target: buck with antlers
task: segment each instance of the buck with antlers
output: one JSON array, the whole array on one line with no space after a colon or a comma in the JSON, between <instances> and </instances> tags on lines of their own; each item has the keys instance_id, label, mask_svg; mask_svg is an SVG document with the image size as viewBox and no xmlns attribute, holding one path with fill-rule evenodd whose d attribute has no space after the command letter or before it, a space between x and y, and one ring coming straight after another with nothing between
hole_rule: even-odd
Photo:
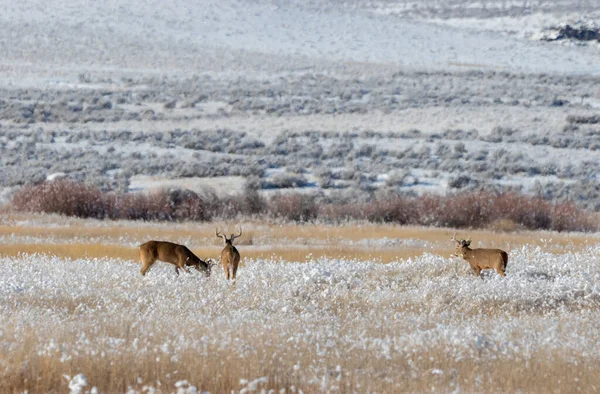
<instances>
[{"instance_id":1,"label":"buck with antlers","mask_svg":"<svg viewBox=\"0 0 600 394\"><path fill-rule=\"evenodd\" d=\"M176 274L179 275L179 269L183 270L188 273L191 273L187 267L193 267L197 270L204 273L206 277L210 276L212 267L216 264L210 259L202 260L189 250L186 246L166 241L156 241L152 240L143 244L138 247L138 253L142 263L141 274L145 275L152 265L158 260L175 265Z\"/></svg>"},{"instance_id":2,"label":"buck with antlers","mask_svg":"<svg viewBox=\"0 0 600 394\"><path fill-rule=\"evenodd\" d=\"M470 249L471 239L466 240L462 239L456 239L456 232L451 239L452 241L456 242L456 252L455 256L461 257L469 263L475 276L481 277L480 274L483 269L494 269L499 274L504 277L506 276L505 272L508 260L508 256L506 252L500 249L486 249L482 248L474 249Z\"/></svg>"},{"instance_id":3,"label":"buck with antlers","mask_svg":"<svg viewBox=\"0 0 600 394\"><path fill-rule=\"evenodd\" d=\"M224 234L223 234L216 229L216 236L221 237L224 241L225 246L221 253L221 263L224 269L226 276L227 280L231 279L235 281L236 279L236 274L238 266L240 259L240 255L237 249L233 245L234 239L242 235L242 230L240 226L239 230L239 234L230 234L229 238Z\"/></svg>"}]
</instances>

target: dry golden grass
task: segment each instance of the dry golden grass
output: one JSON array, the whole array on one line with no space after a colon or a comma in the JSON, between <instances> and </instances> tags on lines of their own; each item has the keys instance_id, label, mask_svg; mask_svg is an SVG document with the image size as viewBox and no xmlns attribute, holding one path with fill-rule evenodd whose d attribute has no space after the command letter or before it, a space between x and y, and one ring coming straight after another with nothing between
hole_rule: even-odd
<instances>
[{"instance_id":1,"label":"dry golden grass","mask_svg":"<svg viewBox=\"0 0 600 394\"><path fill-rule=\"evenodd\" d=\"M377 259L389 261L430 253L444 256L455 251L450 238L455 231L451 229L369 224L332 226L320 225L280 225L264 223L250 223L244 225L244 235L235 242L244 251L244 255L250 258L278 257L295 261L303 261L308 254L318 257ZM191 249L200 256L219 254L223 242L213 234L216 226L222 227L221 223L178 223L112 222L66 218L53 216L49 218L41 215L48 225L0 224L0 236L14 237L16 242L0 244L0 255L14 256L20 253L46 253L68 258L89 257L111 257L137 260L137 248L123 244L123 239L127 240L126 244L146 242L151 239L164 240L190 239L195 243L203 243L207 246ZM498 232L483 230L457 230L457 237L471 237L475 246L488 247L499 247L507 250L526 245L539 247L544 250L560 254L580 250L589 245L597 244L600 240L599 234L545 232L545 231ZM368 240L380 240L385 238L392 240L416 240L430 243L429 247L401 246L369 246L351 243ZM36 238L35 242L19 242L19 236ZM7 215L0 215L0 223L7 221ZM238 224L232 224L225 228L233 229Z\"/></svg>"},{"instance_id":2,"label":"dry golden grass","mask_svg":"<svg viewBox=\"0 0 600 394\"><path fill-rule=\"evenodd\" d=\"M15 240L0 246L0 255L15 256L21 253L43 253L70 258L89 258L110 257L138 261L137 250L131 244L142 243L152 239L188 243L180 240L193 240L195 245L201 244L206 246L194 247L188 244L197 255L202 258L219 256L222 240L213 235L217 226L230 231L236 227L237 223L195 223L161 224L138 222L112 222L66 218L50 215L0 214L0 236L11 237ZM236 243L240 248L242 258L277 258L289 261L305 261L308 254L315 258L336 258L369 260L389 262L430 253L446 256L453 252L453 245L449 240L454 231L450 229L368 224L332 226L318 225L279 225L253 222L243 224L244 234ZM544 232L496 232L479 230L463 231L458 232L459 237L472 237L475 245L500 248L507 250L524 245L534 245L555 253L565 253L599 241L595 235L585 234L564 234ZM404 240L409 239L429 243L428 247L409 246L367 246L369 240L380 240L385 238ZM35 238L35 242L20 240L25 237Z\"/></svg>"},{"instance_id":3,"label":"dry golden grass","mask_svg":"<svg viewBox=\"0 0 600 394\"><path fill-rule=\"evenodd\" d=\"M442 228L431 228L382 224L362 223L358 225L348 224L335 226L315 224L274 224L263 222L233 223L157 223L122 221L104 221L69 218L54 215L24 214L0 214L0 236L7 235L51 236L68 238L79 237L126 237L135 238L141 241L151 238L169 238L184 237L213 239L215 244L221 242L214 235L216 226L232 232L239 224L243 226L244 234L240 241L244 243L244 238L256 236L267 236L273 239L317 239L331 241L337 239L352 240L386 238L411 238L435 242L446 242L456 230L461 237L471 237L484 243L508 243L517 245L526 244L542 245L541 238L552 238L553 242L563 245L570 244L579 245L597 237L592 234L574 233L561 233L542 231L516 231L510 230L503 232L484 230L457 230Z\"/></svg>"},{"instance_id":4,"label":"dry golden grass","mask_svg":"<svg viewBox=\"0 0 600 394\"><path fill-rule=\"evenodd\" d=\"M365 250L359 247L350 247L334 246L330 247L316 246L277 247L259 248L251 246L240 246L242 256L241 265L245 264L243 259L269 259L300 262L304 262L312 259L327 258L365 260L385 263L422 255L424 250L416 248L393 250L388 249L373 251ZM20 254L45 254L52 255L62 258L76 259L81 258L100 258L104 257L138 261L137 248L108 244L8 244L0 246L0 256L10 256L14 257ZM221 252L221 247L211 247L207 248L195 248L191 250L201 259L210 258L217 259ZM441 254L449 251L442 249L431 249L426 252Z\"/></svg>"},{"instance_id":5,"label":"dry golden grass","mask_svg":"<svg viewBox=\"0 0 600 394\"><path fill-rule=\"evenodd\" d=\"M502 356L491 358L454 357L456 353L446 346L417 354L394 352L390 359L381 358L367 351L357 349L344 351L345 358L341 360L333 355L319 356L314 348L302 347L286 353L281 353L269 347L269 342L281 340L265 332L264 339L254 345L258 350L254 356L241 359L212 345L204 352L189 350L179 354L176 360L151 353L141 359L137 353L125 350L117 353L109 352L104 356L75 355L69 361L57 362L55 357L36 354L38 336L32 335L23 338L20 347L9 351L10 362L0 374L0 393L23 393L68 392L68 381L63 377L81 373L102 393L123 393L133 389L141 393L146 385L157 387L163 392L174 392L176 382L184 378L200 390L213 393L238 392L244 387L240 380L255 377L267 377L269 384L258 384L258 390L267 387L275 392L293 387L306 393L321 393L319 382L306 381L306 368L316 356L330 367L326 370L315 371L315 376L327 377L327 387L334 387L340 392L483 392L498 393L521 392L552 393L599 392L600 387L597 375L597 360L568 352L546 352L532 354L528 357ZM116 327L110 335L123 338L123 328ZM289 369L297 364L299 373ZM240 329L240 336L246 335L245 329ZM344 367L340 370L336 369L340 362ZM67 338L56 338L59 343Z\"/></svg>"}]
</instances>

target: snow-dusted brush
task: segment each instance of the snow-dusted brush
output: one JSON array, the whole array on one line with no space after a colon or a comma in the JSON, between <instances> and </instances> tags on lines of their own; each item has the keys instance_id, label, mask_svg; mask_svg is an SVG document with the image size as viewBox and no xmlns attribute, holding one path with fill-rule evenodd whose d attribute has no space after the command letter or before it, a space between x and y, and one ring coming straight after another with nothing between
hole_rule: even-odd
<instances>
[{"instance_id":1,"label":"snow-dusted brush","mask_svg":"<svg viewBox=\"0 0 600 394\"><path fill-rule=\"evenodd\" d=\"M221 263L223 266L226 276L227 280L231 279L235 281L236 275L237 270L240 259L240 255L237 249L233 245L234 239L242 235L242 230L240 225L239 231L239 235L231 234L229 238L227 238L226 234L223 234L216 229L216 236L223 238L225 246L221 253Z\"/></svg>"},{"instance_id":2,"label":"snow-dusted brush","mask_svg":"<svg viewBox=\"0 0 600 394\"><path fill-rule=\"evenodd\" d=\"M481 271L484 269L494 269L499 274L504 277L506 276L505 272L508 260L508 254L504 251L500 249L486 249L484 248L470 249L471 239L466 240L462 239L456 239L456 232L451 239L452 241L456 242L456 252L455 256L461 257L469 263L475 276L480 276Z\"/></svg>"},{"instance_id":3,"label":"snow-dusted brush","mask_svg":"<svg viewBox=\"0 0 600 394\"><path fill-rule=\"evenodd\" d=\"M204 273L206 277L210 277L212 266L216 264L211 259L203 260L199 258L185 246L170 242L152 240L138 246L138 253L142 263L141 274L144 276L154 263L158 260L175 265L176 274L179 275L179 269L191 273L187 267L193 267L197 270Z\"/></svg>"}]
</instances>

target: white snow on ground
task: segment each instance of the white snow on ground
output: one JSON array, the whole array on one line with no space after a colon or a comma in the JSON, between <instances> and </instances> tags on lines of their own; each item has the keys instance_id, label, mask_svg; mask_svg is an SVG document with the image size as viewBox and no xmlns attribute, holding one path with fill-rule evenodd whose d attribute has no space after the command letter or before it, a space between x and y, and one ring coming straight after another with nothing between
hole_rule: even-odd
<instances>
[{"instance_id":1,"label":"white snow on ground","mask_svg":"<svg viewBox=\"0 0 600 394\"><path fill-rule=\"evenodd\" d=\"M229 286L220 271L207 279L195 274L177 276L164 264L155 266L143 279L139 274L139 266L129 261L115 260L68 260L39 255L0 259L0 317L3 322L0 338L7 349L13 349L8 340L24 336L33 327L43 327L32 354L66 362L72 357L110 357L114 354L133 352L135 359L171 358L176 361L184 352L207 356L207 349L215 349L235 357L241 374L249 367L243 360L257 360L256 349L266 343L277 354L287 354L291 346L304 352L302 369L293 364L279 365L281 373L297 373L308 387L315 383L311 371L326 371L332 359L344 369L353 362L338 355L360 350L369 356L360 369L350 372L368 376L383 365L375 360L389 360L389 366L414 354L443 351L447 358L475 357L479 359L526 359L533 354L576 354L580 357L600 358L600 339L597 325L600 300L600 246L594 245L577 252L555 255L527 246L509 251L510 259L505 280L493 273L482 280L471 277L464 262L427 254L415 259L387 264L360 261L325 259L313 260L308 264L263 260L246 260L235 286ZM69 381L71 389L99 384L89 378ZM181 372L177 378L195 381L194 377ZM414 378L431 372L418 370ZM76 309L62 307L73 301ZM260 376L243 376L249 382ZM264 337L265 323L268 328L268 336Z\"/></svg>"},{"instance_id":2,"label":"white snow on ground","mask_svg":"<svg viewBox=\"0 0 600 394\"><path fill-rule=\"evenodd\" d=\"M218 192L223 195L239 195L244 189L245 182L243 177L189 177L178 179L170 179L158 176L144 176L140 175L132 177L129 189L131 191L137 191L141 190L150 192L172 188L184 188L199 193L205 192L207 188Z\"/></svg>"},{"instance_id":3,"label":"white snow on ground","mask_svg":"<svg viewBox=\"0 0 600 394\"><path fill-rule=\"evenodd\" d=\"M571 48L508 37L493 31L465 28L411 20L336 6L335 2L324 2L315 7L261 1L211 0L196 2L181 0L166 2L154 0L137 1L115 0L106 2L78 1L2 0L0 19L0 72L2 85L75 82L77 75L88 73L132 75L149 74L184 75L211 72L237 72L255 67L255 76L280 70L290 71L322 66L343 72L346 67L367 72L374 66L390 66L416 70L440 70L472 68L540 73L566 73L600 75L597 65L598 53L594 48Z\"/></svg>"}]
</instances>

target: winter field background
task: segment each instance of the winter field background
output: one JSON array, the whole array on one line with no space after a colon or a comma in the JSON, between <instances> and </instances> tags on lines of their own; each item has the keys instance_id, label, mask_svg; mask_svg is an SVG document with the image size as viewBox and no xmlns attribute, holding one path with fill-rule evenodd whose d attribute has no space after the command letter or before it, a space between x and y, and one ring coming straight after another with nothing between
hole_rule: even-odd
<instances>
[{"instance_id":1,"label":"winter field background","mask_svg":"<svg viewBox=\"0 0 600 394\"><path fill-rule=\"evenodd\" d=\"M598 26L600 5L592 0L376 1L214 1L0 1L0 185L4 207L0 215L0 391L5 392L336 392L599 392L600 248L597 234L464 231L479 247L500 247L510 253L506 280L490 273L482 281L472 278L465 263L452 257L451 230L352 223L341 226L243 221L244 235L238 242L243 264L236 285L228 284L217 266L209 280L194 274L176 276L172 267L160 262L142 279L135 246L149 239L165 239L186 244L201 257L216 257L221 249L213 232L217 224L233 230L238 223L150 223L85 220L11 212L8 202L19 187L57 173L107 189L144 193L160 187L212 188L221 195L242 193L249 180L265 195L291 191L319 195L322 199L353 198L365 202L374 191L445 194L459 189L511 189L557 201L568 200L594 212L599 209L600 46L597 42L543 41L559 24Z\"/></svg>"}]
</instances>

